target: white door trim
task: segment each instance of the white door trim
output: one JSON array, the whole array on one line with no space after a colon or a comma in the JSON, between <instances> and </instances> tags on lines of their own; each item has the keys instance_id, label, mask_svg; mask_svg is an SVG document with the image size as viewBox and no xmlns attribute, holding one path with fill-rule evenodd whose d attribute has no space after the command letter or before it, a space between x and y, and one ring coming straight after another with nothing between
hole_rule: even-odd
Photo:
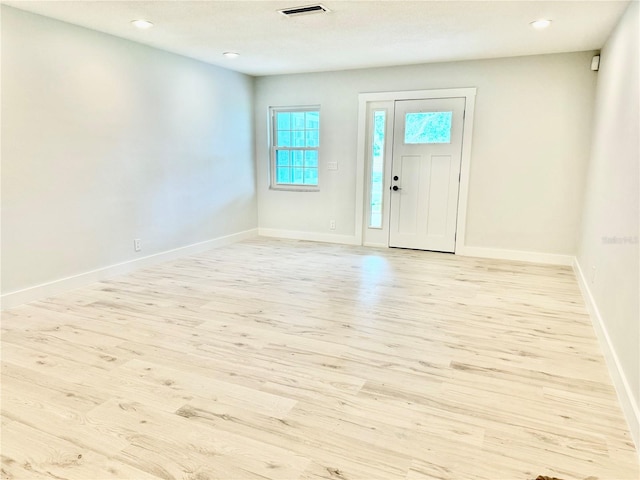
<instances>
[{"instance_id":1,"label":"white door trim","mask_svg":"<svg viewBox=\"0 0 640 480\"><path fill-rule=\"evenodd\" d=\"M364 219L365 214L364 189L366 157L367 106L368 102L462 97L466 98L465 115L463 129L460 190L458 200L458 213L456 225L457 239L455 249L455 254L463 254L466 246L466 237L465 233L468 197L469 180L476 88L464 88L388 92L366 93L359 94L356 177L356 209L355 213L356 239L358 244L362 244Z\"/></svg>"}]
</instances>

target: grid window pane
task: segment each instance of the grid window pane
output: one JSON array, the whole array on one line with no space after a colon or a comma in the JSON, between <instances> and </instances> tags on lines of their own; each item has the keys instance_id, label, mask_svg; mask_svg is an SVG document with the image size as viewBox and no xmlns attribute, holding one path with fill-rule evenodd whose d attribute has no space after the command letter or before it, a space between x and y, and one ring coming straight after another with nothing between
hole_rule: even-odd
<instances>
[{"instance_id":1,"label":"grid window pane","mask_svg":"<svg viewBox=\"0 0 640 480\"><path fill-rule=\"evenodd\" d=\"M288 147L292 146L291 143L291 132L287 130L278 130L277 137L277 145L275 146L282 147Z\"/></svg>"},{"instance_id":2,"label":"grid window pane","mask_svg":"<svg viewBox=\"0 0 640 480\"><path fill-rule=\"evenodd\" d=\"M278 112L277 115L277 122L276 120L278 130L290 130L291 128L291 114L288 112Z\"/></svg>"},{"instance_id":3,"label":"grid window pane","mask_svg":"<svg viewBox=\"0 0 640 480\"><path fill-rule=\"evenodd\" d=\"M288 166L289 164L289 160L290 152L287 150L278 150L276 154L277 158L277 166Z\"/></svg>"},{"instance_id":4,"label":"grid window pane","mask_svg":"<svg viewBox=\"0 0 640 480\"><path fill-rule=\"evenodd\" d=\"M318 170L315 168L305 168L304 171L304 184L309 185L317 185L318 183Z\"/></svg>"},{"instance_id":5,"label":"grid window pane","mask_svg":"<svg viewBox=\"0 0 640 480\"><path fill-rule=\"evenodd\" d=\"M296 130L304 130L305 128L305 112L294 112L292 113L291 114L291 119L292 125L291 129Z\"/></svg>"},{"instance_id":6,"label":"grid window pane","mask_svg":"<svg viewBox=\"0 0 640 480\"><path fill-rule=\"evenodd\" d=\"M318 147L319 145L319 131L317 130L307 130L306 133L306 146L309 147Z\"/></svg>"},{"instance_id":7,"label":"grid window pane","mask_svg":"<svg viewBox=\"0 0 640 480\"><path fill-rule=\"evenodd\" d=\"M304 163L305 167L318 167L318 154L317 150L308 150L304 152Z\"/></svg>"},{"instance_id":8,"label":"grid window pane","mask_svg":"<svg viewBox=\"0 0 640 480\"><path fill-rule=\"evenodd\" d=\"M304 130L300 131L297 130L292 132L293 140L293 146L296 147L305 147L305 134Z\"/></svg>"},{"instance_id":9,"label":"grid window pane","mask_svg":"<svg viewBox=\"0 0 640 480\"><path fill-rule=\"evenodd\" d=\"M294 168L292 169L293 173L293 183L296 184L303 184L304 182L304 169L302 168Z\"/></svg>"},{"instance_id":10,"label":"grid window pane","mask_svg":"<svg viewBox=\"0 0 640 480\"><path fill-rule=\"evenodd\" d=\"M287 184L291 183L291 168L289 167L278 167L277 170L277 183L280 183Z\"/></svg>"},{"instance_id":11,"label":"grid window pane","mask_svg":"<svg viewBox=\"0 0 640 480\"><path fill-rule=\"evenodd\" d=\"M304 156L304 152L300 150L295 150L291 152L292 158L292 165L295 166L302 167L304 164L303 158Z\"/></svg>"},{"instance_id":12,"label":"grid window pane","mask_svg":"<svg viewBox=\"0 0 640 480\"><path fill-rule=\"evenodd\" d=\"M305 128L308 129L315 129L315 130L319 129L319 112L315 111L313 112L306 112L305 119Z\"/></svg>"}]
</instances>

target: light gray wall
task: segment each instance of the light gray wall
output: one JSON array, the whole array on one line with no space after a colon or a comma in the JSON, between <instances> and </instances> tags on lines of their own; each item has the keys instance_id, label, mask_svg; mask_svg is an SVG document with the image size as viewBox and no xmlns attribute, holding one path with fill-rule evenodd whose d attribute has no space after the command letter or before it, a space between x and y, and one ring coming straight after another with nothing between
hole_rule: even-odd
<instances>
[{"instance_id":1,"label":"light gray wall","mask_svg":"<svg viewBox=\"0 0 640 480\"><path fill-rule=\"evenodd\" d=\"M473 246L572 255L576 252L589 142L596 74L589 70L592 52L575 53L325 73L273 76L256 79L255 103L256 119L256 152L259 214L259 227L267 229L292 230L322 234L355 235L356 140L359 93L463 87L477 87L476 111L471 166L466 245ZM303 105L321 104L321 192L309 193L275 191L268 188L267 110L269 106ZM327 162L338 162L339 171L327 171ZM329 232L329 219L336 219L336 232Z\"/></svg>"},{"instance_id":2,"label":"light gray wall","mask_svg":"<svg viewBox=\"0 0 640 480\"><path fill-rule=\"evenodd\" d=\"M632 2L602 50L600 70L598 76L592 147L584 206L584 215L578 255L578 261L611 343L634 399L637 411L640 411L640 325L639 290L640 261L638 239L639 233L640 200L639 196L640 156L639 136L640 82L639 70L640 52L639 24L640 10L638 2ZM640 440L639 425L631 426L636 428L636 442Z\"/></svg>"},{"instance_id":3,"label":"light gray wall","mask_svg":"<svg viewBox=\"0 0 640 480\"><path fill-rule=\"evenodd\" d=\"M253 78L121 39L2 6L2 293L7 293L148 255L257 227L253 141ZM133 238L142 238L143 252L133 253Z\"/></svg>"}]
</instances>

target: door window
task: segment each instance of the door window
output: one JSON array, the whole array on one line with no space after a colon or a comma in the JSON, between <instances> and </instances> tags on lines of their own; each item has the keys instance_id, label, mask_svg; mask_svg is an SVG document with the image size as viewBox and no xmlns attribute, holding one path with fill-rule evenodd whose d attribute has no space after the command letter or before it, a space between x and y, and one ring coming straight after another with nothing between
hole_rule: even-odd
<instances>
[{"instance_id":1,"label":"door window","mask_svg":"<svg viewBox=\"0 0 640 480\"><path fill-rule=\"evenodd\" d=\"M378 110L374 111L371 144L371 149L372 155L371 162L370 195L370 209L369 228L382 228L383 195L384 173L385 132L386 128L386 110Z\"/></svg>"},{"instance_id":2,"label":"door window","mask_svg":"<svg viewBox=\"0 0 640 480\"><path fill-rule=\"evenodd\" d=\"M406 113L405 120L405 133L404 144L427 144L442 143L446 144L451 143L452 111L446 112L414 112Z\"/></svg>"}]
</instances>

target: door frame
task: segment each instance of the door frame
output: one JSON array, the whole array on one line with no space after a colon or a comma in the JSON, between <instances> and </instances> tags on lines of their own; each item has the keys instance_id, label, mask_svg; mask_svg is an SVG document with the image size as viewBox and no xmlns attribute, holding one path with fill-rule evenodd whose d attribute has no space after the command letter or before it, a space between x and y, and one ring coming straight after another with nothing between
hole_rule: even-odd
<instances>
[{"instance_id":1,"label":"door frame","mask_svg":"<svg viewBox=\"0 0 640 480\"><path fill-rule=\"evenodd\" d=\"M451 98L466 98L463 127L462 150L460 176L460 188L458 198L458 211L456 223L456 237L455 254L461 254L465 247L465 231L468 201L469 177L470 170L474 112L475 108L476 87L461 88L367 93L359 94L356 176L356 216L355 220L356 228L356 243L363 246L364 232L367 224L365 220L368 210L365 197L368 191L365 187L367 169L367 163L369 119L367 114L369 103L378 102L393 102L401 100L409 100ZM378 245L389 247L387 234L386 245ZM385 162L389 162L393 160L386 157Z\"/></svg>"}]
</instances>

